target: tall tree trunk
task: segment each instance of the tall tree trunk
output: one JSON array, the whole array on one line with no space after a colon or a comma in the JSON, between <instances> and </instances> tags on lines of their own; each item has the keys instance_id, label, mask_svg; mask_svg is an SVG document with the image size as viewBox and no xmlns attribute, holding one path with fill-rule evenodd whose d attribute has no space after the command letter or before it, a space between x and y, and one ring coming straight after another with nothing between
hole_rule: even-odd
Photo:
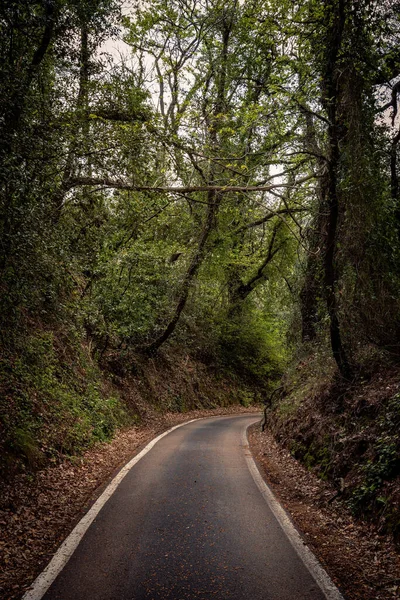
<instances>
[{"instance_id":1,"label":"tall tree trunk","mask_svg":"<svg viewBox=\"0 0 400 600\"><path fill-rule=\"evenodd\" d=\"M341 374L346 379L352 378L352 370L342 342L341 330L338 312L338 308L336 296L336 290L338 282L338 278L336 264L336 253L337 233L339 210L339 205L337 193L337 172L334 161L329 167L328 209L327 228L326 244L324 260L325 280L325 295L330 323L330 336L332 352Z\"/></svg>"},{"instance_id":2,"label":"tall tree trunk","mask_svg":"<svg viewBox=\"0 0 400 600\"><path fill-rule=\"evenodd\" d=\"M80 51L79 86L72 126L71 138L65 163L61 183L53 198L54 212L54 223L56 224L61 217L66 193L70 190L70 181L75 172L75 162L78 145L78 136L81 131L84 146L88 150L89 137L89 89L90 67L90 60L89 37L88 24L84 21L81 25L80 38ZM84 175L89 175L88 170Z\"/></svg>"},{"instance_id":3,"label":"tall tree trunk","mask_svg":"<svg viewBox=\"0 0 400 600\"><path fill-rule=\"evenodd\" d=\"M397 229L398 234L400 237L400 191L398 169L398 151L400 139L400 129L392 140L390 155L391 188L391 196L395 203L395 210Z\"/></svg>"},{"instance_id":4,"label":"tall tree trunk","mask_svg":"<svg viewBox=\"0 0 400 600\"><path fill-rule=\"evenodd\" d=\"M299 111L303 114L305 121L305 134L304 145L305 149L310 155L315 156L319 172L325 172L317 182L317 197L318 201L317 214L313 222L309 227L307 232L308 242L308 254L306 260L305 274L300 295L300 306L302 330L301 334L303 343L314 341L317 337L318 313L318 298L323 296L323 265L321 260L326 232L326 196L325 192L326 186L326 159L318 142L312 111L306 106L301 106Z\"/></svg>"},{"instance_id":5,"label":"tall tree trunk","mask_svg":"<svg viewBox=\"0 0 400 600\"><path fill-rule=\"evenodd\" d=\"M341 159L340 150L340 142L344 139L346 131L343 112L344 104L341 92L343 85L340 80L342 76L341 53L343 48L344 32L346 21L347 0L325 0L325 6L327 23L326 52L325 70L323 74L323 100L328 116L328 164L326 178L326 203L328 208L324 268L325 296L330 324L330 337L332 352L342 377L349 379L353 375L350 363L343 345L336 294L338 282L338 276L336 260L336 253L339 210L338 179Z\"/></svg>"},{"instance_id":6,"label":"tall tree trunk","mask_svg":"<svg viewBox=\"0 0 400 600\"><path fill-rule=\"evenodd\" d=\"M391 182L391 195L394 201L399 201L399 182L397 168L397 157L398 147L400 140L400 130L392 140L390 158Z\"/></svg>"},{"instance_id":7,"label":"tall tree trunk","mask_svg":"<svg viewBox=\"0 0 400 600\"><path fill-rule=\"evenodd\" d=\"M326 218L323 212L323 204L320 199L318 210L318 214L308 233L308 253L303 283L300 295L300 305L302 334L302 343L315 341L317 336L318 314L318 298L323 296L323 285L322 276L323 266L321 262L321 251L326 230Z\"/></svg>"}]
</instances>

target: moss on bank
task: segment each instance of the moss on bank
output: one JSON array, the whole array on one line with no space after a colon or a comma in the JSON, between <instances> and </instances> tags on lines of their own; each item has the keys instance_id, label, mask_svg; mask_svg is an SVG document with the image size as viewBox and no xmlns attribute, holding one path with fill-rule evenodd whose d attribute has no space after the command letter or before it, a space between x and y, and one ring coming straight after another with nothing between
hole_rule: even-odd
<instances>
[{"instance_id":1,"label":"moss on bank","mask_svg":"<svg viewBox=\"0 0 400 600\"><path fill-rule=\"evenodd\" d=\"M355 514L371 520L376 523L380 531L392 533L396 541L400 542L400 372L396 366L377 369L351 382L345 382L338 378L333 364L325 360L323 365L321 356L311 356L297 363L284 379L284 392L268 411L267 423L278 441L286 447L298 459L322 478L331 480L339 490L335 499L345 501Z\"/></svg>"},{"instance_id":2,"label":"moss on bank","mask_svg":"<svg viewBox=\"0 0 400 600\"><path fill-rule=\"evenodd\" d=\"M261 400L260 392L232 372L224 372L213 364L205 364L176 348L151 358L129 352L110 351L99 359L98 353L93 353L90 343L81 341L83 337L69 329L68 334L39 327L17 348L0 356L0 432L0 476L9 477L21 470L29 471L41 468L66 456L78 455L99 441L110 441L118 429L151 419L156 413L175 412L182 413L195 409L224 407L233 404L248 406Z\"/></svg>"},{"instance_id":3,"label":"moss on bank","mask_svg":"<svg viewBox=\"0 0 400 600\"><path fill-rule=\"evenodd\" d=\"M52 331L40 330L29 336L18 352L3 354L0 359L2 451L1 472L5 474L20 468L37 468L61 455L78 454L96 442L109 440L117 428L131 421L132 416L128 413L118 394L106 384L98 367L91 357L89 349L75 340L63 340Z\"/></svg>"}]
</instances>

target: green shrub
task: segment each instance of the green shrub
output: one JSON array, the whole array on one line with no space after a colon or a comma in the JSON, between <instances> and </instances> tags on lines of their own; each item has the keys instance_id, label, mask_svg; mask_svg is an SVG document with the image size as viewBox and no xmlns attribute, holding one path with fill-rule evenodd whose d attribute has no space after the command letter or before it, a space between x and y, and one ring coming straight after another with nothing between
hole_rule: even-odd
<instances>
[{"instance_id":1,"label":"green shrub","mask_svg":"<svg viewBox=\"0 0 400 600\"><path fill-rule=\"evenodd\" d=\"M40 466L46 457L50 458L62 454L70 455L79 453L96 442L110 440L117 428L127 423L130 418L118 397L105 391L100 372L84 348L77 344L70 347L57 343L52 333L40 332L29 337L17 357L10 357L2 363L1 376L7 376L7 396L12 404L2 407L2 419L6 431L5 450L30 466ZM7 366L12 365L12 372Z\"/></svg>"}]
</instances>

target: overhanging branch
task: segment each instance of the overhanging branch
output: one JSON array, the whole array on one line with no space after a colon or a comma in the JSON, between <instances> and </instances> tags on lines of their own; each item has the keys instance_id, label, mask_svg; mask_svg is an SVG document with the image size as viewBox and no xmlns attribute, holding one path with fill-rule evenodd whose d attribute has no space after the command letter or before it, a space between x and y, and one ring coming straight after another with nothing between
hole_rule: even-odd
<instances>
[{"instance_id":1,"label":"overhanging branch","mask_svg":"<svg viewBox=\"0 0 400 600\"><path fill-rule=\"evenodd\" d=\"M68 187L70 189L83 186L99 186L107 188L131 191L144 192L175 193L214 192L219 193L242 192L265 192L280 188L293 188L305 182L309 181L318 177L317 172L290 183L279 183L262 186L207 185L189 186L149 186L137 185L121 180L114 180L107 178L78 177L70 180Z\"/></svg>"},{"instance_id":2,"label":"overhanging branch","mask_svg":"<svg viewBox=\"0 0 400 600\"><path fill-rule=\"evenodd\" d=\"M381 113L385 111L391 107L393 108L392 117L392 126L394 126L395 119L397 115L398 111L398 105L397 96L400 92L400 80L393 85L391 92L391 100L387 103L379 108L377 112Z\"/></svg>"}]
</instances>

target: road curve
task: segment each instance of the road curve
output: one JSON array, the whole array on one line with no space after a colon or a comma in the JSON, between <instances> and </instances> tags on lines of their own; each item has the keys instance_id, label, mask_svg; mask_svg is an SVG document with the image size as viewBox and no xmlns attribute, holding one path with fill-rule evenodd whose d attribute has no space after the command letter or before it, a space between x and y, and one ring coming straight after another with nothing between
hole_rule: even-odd
<instances>
[{"instance_id":1,"label":"road curve","mask_svg":"<svg viewBox=\"0 0 400 600\"><path fill-rule=\"evenodd\" d=\"M245 415L202 419L176 429L161 439L129 472L95 519L67 564L44 596L45 600L322 600L325 596L295 551L271 511L253 479L246 462L247 447L243 442L243 432L258 417Z\"/></svg>"}]
</instances>

